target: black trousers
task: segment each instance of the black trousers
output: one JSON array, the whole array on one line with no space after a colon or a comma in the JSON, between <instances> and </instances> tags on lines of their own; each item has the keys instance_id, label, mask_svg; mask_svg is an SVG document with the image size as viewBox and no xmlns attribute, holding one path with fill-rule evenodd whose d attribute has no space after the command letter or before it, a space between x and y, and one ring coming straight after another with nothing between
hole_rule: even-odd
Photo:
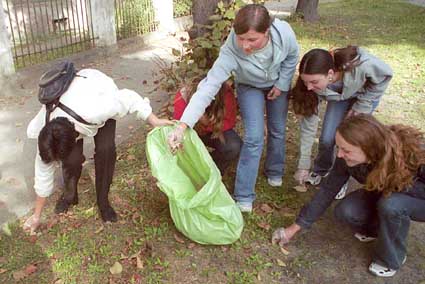
<instances>
[{"instance_id":1,"label":"black trousers","mask_svg":"<svg viewBox=\"0 0 425 284\"><path fill-rule=\"evenodd\" d=\"M112 181L116 162L116 148L115 141L116 121L110 118L100 130L99 128L98 132L94 138L95 146L95 153L94 157L95 163L95 183L97 199L97 203L101 212L111 207L108 199L108 195ZM62 161L62 168L65 186L65 189L62 197L67 204L78 204L78 196L77 189L78 181L81 175L82 165L85 160L83 153L83 139L79 139L68 157Z\"/></svg>"}]
</instances>

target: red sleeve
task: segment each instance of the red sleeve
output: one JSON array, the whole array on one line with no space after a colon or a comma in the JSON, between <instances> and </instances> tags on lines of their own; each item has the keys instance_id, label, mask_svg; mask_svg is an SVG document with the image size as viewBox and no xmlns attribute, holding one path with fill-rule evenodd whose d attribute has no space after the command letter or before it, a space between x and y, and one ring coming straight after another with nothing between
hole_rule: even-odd
<instances>
[{"instance_id":1,"label":"red sleeve","mask_svg":"<svg viewBox=\"0 0 425 284\"><path fill-rule=\"evenodd\" d=\"M223 127L223 131L229 130L235 127L236 122L237 108L237 104L235 96L232 88L228 88L226 91L225 96L225 103L224 101L225 107L225 114Z\"/></svg>"},{"instance_id":2,"label":"red sleeve","mask_svg":"<svg viewBox=\"0 0 425 284\"><path fill-rule=\"evenodd\" d=\"M187 102L183 99L180 91L178 91L174 99L174 108L173 119L180 120L187 105Z\"/></svg>"}]
</instances>

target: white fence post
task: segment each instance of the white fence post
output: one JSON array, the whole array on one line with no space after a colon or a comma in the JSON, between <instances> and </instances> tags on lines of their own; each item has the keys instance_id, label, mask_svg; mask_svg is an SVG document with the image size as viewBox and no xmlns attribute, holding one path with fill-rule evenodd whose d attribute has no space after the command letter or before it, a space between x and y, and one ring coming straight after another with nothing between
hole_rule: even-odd
<instances>
[{"instance_id":1,"label":"white fence post","mask_svg":"<svg viewBox=\"0 0 425 284\"><path fill-rule=\"evenodd\" d=\"M3 7L3 1L0 2L0 78L2 82L5 77L11 75L15 73L15 69L11 47L10 36L7 28L6 17L4 12L5 10Z\"/></svg>"},{"instance_id":2,"label":"white fence post","mask_svg":"<svg viewBox=\"0 0 425 284\"><path fill-rule=\"evenodd\" d=\"M158 30L160 32L171 33L175 33L176 29L173 16L173 0L152 0L153 8L154 6L155 16L155 20L158 21L159 25Z\"/></svg>"},{"instance_id":3,"label":"white fence post","mask_svg":"<svg viewBox=\"0 0 425 284\"><path fill-rule=\"evenodd\" d=\"M117 43L116 29L115 24L115 13L114 0L90 0L91 8L93 28L94 35L96 39L95 42L97 47L104 47L114 45Z\"/></svg>"}]
</instances>

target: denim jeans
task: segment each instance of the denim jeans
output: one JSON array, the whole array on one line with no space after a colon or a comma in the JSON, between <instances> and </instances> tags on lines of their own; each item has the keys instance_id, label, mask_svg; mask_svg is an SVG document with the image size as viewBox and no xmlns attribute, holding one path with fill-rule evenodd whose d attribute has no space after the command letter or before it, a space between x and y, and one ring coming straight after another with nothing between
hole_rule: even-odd
<instances>
[{"instance_id":1,"label":"denim jeans","mask_svg":"<svg viewBox=\"0 0 425 284\"><path fill-rule=\"evenodd\" d=\"M334 153L335 139L336 131L339 125L343 120L347 112L351 109L352 105L356 102L357 98L352 98L352 99L340 101L328 101L322 127L320 138L319 140L318 153L314 161L313 172L319 175L324 176L328 173L333 164L335 156ZM379 102L373 102L373 106L372 113L377 106L378 106Z\"/></svg>"},{"instance_id":2,"label":"denim jeans","mask_svg":"<svg viewBox=\"0 0 425 284\"><path fill-rule=\"evenodd\" d=\"M220 171L223 176L225 171L233 160L234 160L239 156L240 150L242 146L242 140L234 130L231 129L223 132L224 140L224 144L217 138L212 138L212 133L200 136L200 137L204 144L215 149L210 154Z\"/></svg>"},{"instance_id":3,"label":"denim jeans","mask_svg":"<svg viewBox=\"0 0 425 284\"><path fill-rule=\"evenodd\" d=\"M360 189L350 194L341 201L335 208L335 217L340 221L350 226L354 231L373 236L377 236L375 243L373 260L382 263L387 267L397 270L401 265L406 254L407 237L411 220L416 221L425 222L425 187L424 182L416 181L408 192L392 193L389 197L385 197L375 192L370 192Z\"/></svg>"},{"instance_id":4,"label":"denim jeans","mask_svg":"<svg viewBox=\"0 0 425 284\"><path fill-rule=\"evenodd\" d=\"M266 108L267 120L267 149L265 165L265 174L271 178L282 178L284 171L285 149L285 135L288 106L287 92L282 92L282 94L274 100L267 100L266 95L266 91L245 85L241 85L237 86L238 101L244 126L244 138L237 169L234 194L234 198L240 202L252 203L255 199L255 186L264 143L264 108Z\"/></svg>"}]
</instances>

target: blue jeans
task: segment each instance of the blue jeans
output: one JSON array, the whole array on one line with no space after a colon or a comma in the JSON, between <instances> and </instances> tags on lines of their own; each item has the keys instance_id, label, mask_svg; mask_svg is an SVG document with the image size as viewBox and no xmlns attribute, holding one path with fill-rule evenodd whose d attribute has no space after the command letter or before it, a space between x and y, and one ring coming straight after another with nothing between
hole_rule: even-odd
<instances>
[{"instance_id":1,"label":"blue jeans","mask_svg":"<svg viewBox=\"0 0 425 284\"><path fill-rule=\"evenodd\" d=\"M267 138L267 151L265 165L265 174L271 178L282 178L284 171L285 149L285 134L288 105L287 92L282 92L282 94L274 100L267 100L266 96L267 90L263 90L245 85L238 85L237 90L239 106L244 126L244 139L237 168L234 194L234 198L240 202L252 203L255 199L255 186L264 143L264 108L266 108L268 133Z\"/></svg>"},{"instance_id":2,"label":"blue jeans","mask_svg":"<svg viewBox=\"0 0 425 284\"><path fill-rule=\"evenodd\" d=\"M375 242L374 255L373 260L382 263L387 267L397 270L401 265L406 253L407 237L411 220L416 221L425 222L425 187L425 182L416 181L410 189L406 192L398 192L392 193L389 197L385 197L375 192L370 192L360 189L350 194L341 201L335 208L335 217L340 221L348 225L355 231L371 236L378 236Z\"/></svg>"},{"instance_id":3,"label":"blue jeans","mask_svg":"<svg viewBox=\"0 0 425 284\"><path fill-rule=\"evenodd\" d=\"M239 155L242 144L242 140L234 130L232 129L223 132L224 140L224 144L217 138L212 138L212 133L200 136L200 137L204 144L214 149L214 151L210 153L215 163L219 169L222 175L223 175L225 171L233 160L235 160Z\"/></svg>"},{"instance_id":4,"label":"blue jeans","mask_svg":"<svg viewBox=\"0 0 425 284\"><path fill-rule=\"evenodd\" d=\"M320 138L319 140L318 153L314 161L313 172L319 175L324 176L326 175L332 166L335 157L334 152L335 139L336 131L339 125L343 120L347 112L351 109L352 105L356 102L357 98L352 98L352 99L340 101L328 101L322 127ZM378 106L379 102L373 102L373 106L372 113L377 106Z\"/></svg>"}]
</instances>

